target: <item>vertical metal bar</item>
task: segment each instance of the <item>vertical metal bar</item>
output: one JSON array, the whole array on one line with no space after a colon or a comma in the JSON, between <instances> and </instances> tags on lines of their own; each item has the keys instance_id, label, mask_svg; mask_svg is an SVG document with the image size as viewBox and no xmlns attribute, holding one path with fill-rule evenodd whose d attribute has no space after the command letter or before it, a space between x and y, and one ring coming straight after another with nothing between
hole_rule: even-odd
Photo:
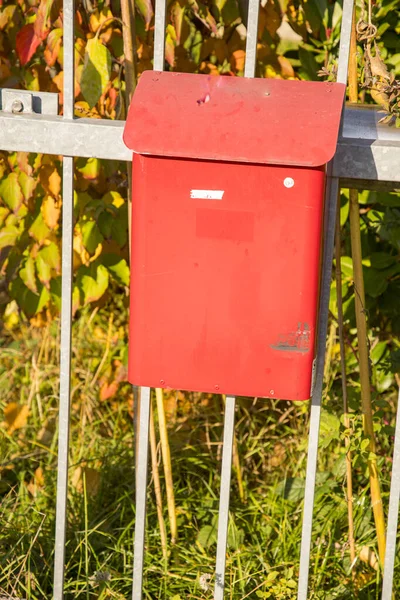
<instances>
[{"instance_id":1,"label":"vertical metal bar","mask_svg":"<svg viewBox=\"0 0 400 600\"><path fill-rule=\"evenodd\" d=\"M165 41L166 19L166 0L156 0L155 7L155 23L154 44L154 48L153 69L159 71L164 71L165 55Z\"/></svg>"},{"instance_id":2,"label":"vertical metal bar","mask_svg":"<svg viewBox=\"0 0 400 600\"><path fill-rule=\"evenodd\" d=\"M63 98L64 102L63 107L63 116L67 119L73 119L74 115L74 0L64 0L63 7L63 73L64 81Z\"/></svg>"},{"instance_id":3,"label":"vertical metal bar","mask_svg":"<svg viewBox=\"0 0 400 600\"><path fill-rule=\"evenodd\" d=\"M60 373L59 427L57 481L56 516L55 541L54 582L53 596L55 600L63 600L64 583L66 525L67 503L70 405L71 375L71 331L72 323L73 233L74 225L73 202L74 164L72 157L63 157L62 220L62 285L61 326ZM74 0L64 0L63 11L64 77L64 118L72 119L74 112Z\"/></svg>"},{"instance_id":4,"label":"vertical metal bar","mask_svg":"<svg viewBox=\"0 0 400 600\"><path fill-rule=\"evenodd\" d=\"M136 500L135 523L134 558L132 596L132 600L141 600L142 596L143 570L144 562L144 547L145 537L146 515L147 486L148 468L149 427L150 419L150 388L146 387L142 387L140 393L140 412L138 428L138 442L136 484Z\"/></svg>"},{"instance_id":5,"label":"vertical metal bar","mask_svg":"<svg viewBox=\"0 0 400 600\"><path fill-rule=\"evenodd\" d=\"M392 600L392 593L394 570L394 565L396 549L396 542L398 530L398 520L400 493L400 390L399 390L395 433L392 472L390 493L386 543L386 550L384 566L382 596L382 600Z\"/></svg>"},{"instance_id":6,"label":"vertical metal bar","mask_svg":"<svg viewBox=\"0 0 400 600\"><path fill-rule=\"evenodd\" d=\"M324 229L324 246L319 314L315 383L312 397L310 418L308 451L304 503L298 589L298 600L307 600L314 501L318 451L318 445L323 385L323 380L327 329L334 246L337 205L340 187L338 178L331 177L332 161L328 168L328 173ZM344 0L341 29L337 82L346 84L347 78L354 0Z\"/></svg>"},{"instance_id":7,"label":"vertical metal bar","mask_svg":"<svg viewBox=\"0 0 400 600\"><path fill-rule=\"evenodd\" d=\"M350 49L350 44L352 23L354 6L354 0L344 0L341 27L339 53L338 64L337 83L347 84L348 68Z\"/></svg>"},{"instance_id":8,"label":"vertical metal bar","mask_svg":"<svg viewBox=\"0 0 400 600\"><path fill-rule=\"evenodd\" d=\"M70 394L71 384L70 380L71 352L72 284L72 260L73 226L73 158L64 156L63 165L63 201L62 224L62 287L61 324L60 376L59 424L57 482L56 517L55 545L54 582L54 600L62 600L63 596L66 522L68 473L69 431L70 407Z\"/></svg>"},{"instance_id":9,"label":"vertical metal bar","mask_svg":"<svg viewBox=\"0 0 400 600\"><path fill-rule=\"evenodd\" d=\"M214 595L214 600L222 600L224 593L225 575L226 553L228 529L229 517L229 508L233 446L234 427L235 417L235 397L227 396L225 406L224 430L222 460L221 473L220 496L218 525L216 567Z\"/></svg>"},{"instance_id":10,"label":"vertical metal bar","mask_svg":"<svg viewBox=\"0 0 400 600\"><path fill-rule=\"evenodd\" d=\"M326 337L328 322L328 314L334 243L334 236L337 200L339 189L339 182L337 178L333 178L328 182L325 214L325 230L324 249L318 329L317 352L315 382L312 396L310 420L306 480L304 502L298 590L298 600L307 600L312 527L318 448L319 432L325 356Z\"/></svg>"},{"instance_id":11,"label":"vertical metal bar","mask_svg":"<svg viewBox=\"0 0 400 600\"><path fill-rule=\"evenodd\" d=\"M135 505L134 565L133 570L132 600L141 600L142 596L146 516L148 461L149 433L150 421L150 388L146 387L137 388L133 385L135 405L134 425L136 442L135 459L136 476L135 481L136 492ZM164 71L165 55L166 4L166 0L155 0L155 20L154 43L153 70Z\"/></svg>"},{"instance_id":12,"label":"vertical metal bar","mask_svg":"<svg viewBox=\"0 0 400 600\"><path fill-rule=\"evenodd\" d=\"M255 75L257 52L258 25L260 1L258 0L249 0L247 27L246 52L244 77L254 77Z\"/></svg>"}]
</instances>

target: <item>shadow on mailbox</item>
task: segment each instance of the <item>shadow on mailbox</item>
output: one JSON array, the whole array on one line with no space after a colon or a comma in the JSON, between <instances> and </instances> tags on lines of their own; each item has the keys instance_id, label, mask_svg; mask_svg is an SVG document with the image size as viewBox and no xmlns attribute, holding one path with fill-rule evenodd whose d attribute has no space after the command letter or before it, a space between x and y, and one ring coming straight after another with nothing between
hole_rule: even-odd
<instances>
[{"instance_id":1,"label":"shadow on mailbox","mask_svg":"<svg viewBox=\"0 0 400 600\"><path fill-rule=\"evenodd\" d=\"M142 74L132 102L123 138L133 154L131 297L129 344L129 380L136 385L229 394L299 400L310 398L315 347L326 165L335 153L345 88L343 84L239 78L147 71Z\"/></svg>"}]
</instances>

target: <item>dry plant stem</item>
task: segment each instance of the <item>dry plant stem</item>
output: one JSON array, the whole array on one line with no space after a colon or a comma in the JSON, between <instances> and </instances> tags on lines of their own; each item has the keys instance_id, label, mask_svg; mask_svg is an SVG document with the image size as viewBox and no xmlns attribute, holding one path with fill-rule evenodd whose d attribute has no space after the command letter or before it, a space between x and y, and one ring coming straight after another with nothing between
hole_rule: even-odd
<instances>
[{"instance_id":1,"label":"dry plant stem","mask_svg":"<svg viewBox=\"0 0 400 600\"><path fill-rule=\"evenodd\" d=\"M351 36L350 43L350 47L349 62L348 73L349 99L351 103L358 103L358 85L357 54L357 45L356 22L356 14L354 9Z\"/></svg>"},{"instance_id":2,"label":"dry plant stem","mask_svg":"<svg viewBox=\"0 0 400 600\"><path fill-rule=\"evenodd\" d=\"M114 315L115 314L111 313L109 319L107 338L105 351L103 355L102 359L94 376L89 386L93 388L102 370L108 356L110 348L112 332L112 328Z\"/></svg>"},{"instance_id":3,"label":"dry plant stem","mask_svg":"<svg viewBox=\"0 0 400 600\"><path fill-rule=\"evenodd\" d=\"M171 544L175 544L178 536L175 503L170 452L164 405L163 390L160 388L156 388L156 395L158 422L160 437L166 487L168 512L170 524L171 538Z\"/></svg>"},{"instance_id":4,"label":"dry plant stem","mask_svg":"<svg viewBox=\"0 0 400 600\"><path fill-rule=\"evenodd\" d=\"M360 234L358 194L357 190L350 190L350 223L353 264L353 273L355 292L355 304L360 370L361 396L363 419L364 434L370 441L369 449L372 454L376 452L375 438L373 428L373 417L371 400L367 327L365 309L365 298L362 265L361 242ZM380 563L384 564L386 545L385 521L376 459L372 458L368 462L371 492L371 498L376 530Z\"/></svg>"},{"instance_id":5,"label":"dry plant stem","mask_svg":"<svg viewBox=\"0 0 400 600\"><path fill-rule=\"evenodd\" d=\"M134 0L121 0L122 31L123 35L124 61L125 74L126 92L126 104L129 105L136 86L136 70L135 27L135 5Z\"/></svg>"},{"instance_id":6,"label":"dry plant stem","mask_svg":"<svg viewBox=\"0 0 400 600\"><path fill-rule=\"evenodd\" d=\"M151 403L150 410L150 444L151 452L152 472L156 501L157 512L160 530L161 544L163 557L166 565L168 560L167 547L167 539L165 522L163 517L161 488L160 481L157 457L157 447L153 409L153 403Z\"/></svg>"},{"instance_id":7,"label":"dry plant stem","mask_svg":"<svg viewBox=\"0 0 400 600\"><path fill-rule=\"evenodd\" d=\"M237 438L234 432L233 445L233 453L232 458L234 470L237 478L238 487L240 500L244 503L245 498L243 484L242 473L238 451L237 444ZM222 394L222 403L225 411L226 400L226 396Z\"/></svg>"},{"instance_id":8,"label":"dry plant stem","mask_svg":"<svg viewBox=\"0 0 400 600\"><path fill-rule=\"evenodd\" d=\"M237 478L238 488L240 500L244 503L245 497L243 483L242 475L242 471L238 451L237 442L237 438L234 433L233 444L233 464Z\"/></svg>"},{"instance_id":9,"label":"dry plant stem","mask_svg":"<svg viewBox=\"0 0 400 600\"><path fill-rule=\"evenodd\" d=\"M350 430L350 422L348 410L347 391L347 383L345 363L345 349L343 327L343 312L342 289L341 256L341 236L340 213L340 202L338 198L337 206L338 208L337 212L335 238L336 268L336 284L339 338L343 401L344 423L346 430ZM354 533L353 502L352 458L350 447L350 438L346 434L345 438L346 458L347 501L349 538L351 565L354 566L356 555Z\"/></svg>"},{"instance_id":10,"label":"dry plant stem","mask_svg":"<svg viewBox=\"0 0 400 600\"><path fill-rule=\"evenodd\" d=\"M121 0L122 31L123 37L124 59L126 94L126 111L127 113L136 85L136 75L137 71L136 64L136 48L135 19L135 4L134 0ZM128 163L128 210L129 258L131 253L131 216L132 180L131 163Z\"/></svg>"},{"instance_id":11,"label":"dry plant stem","mask_svg":"<svg viewBox=\"0 0 400 600\"><path fill-rule=\"evenodd\" d=\"M350 226L353 267L353 275L355 291L355 307L358 343L362 409L364 434L370 440L369 451L375 455L376 448L373 427L373 417L371 399L367 329L365 306L365 297L362 264L361 238L360 231L360 216L357 190L350 190ZM368 462L372 505L377 536L379 557L380 563L383 568L385 558L386 544L385 519L381 495L378 471L376 459L372 458ZM358 102L358 82L355 19L353 14L353 20L349 64L349 90L351 102Z\"/></svg>"},{"instance_id":12,"label":"dry plant stem","mask_svg":"<svg viewBox=\"0 0 400 600\"><path fill-rule=\"evenodd\" d=\"M324 379L327 385L329 384L329 381L331 369L332 355L334 344L336 337L336 321L332 320L330 325L326 353L326 357L324 371Z\"/></svg>"}]
</instances>

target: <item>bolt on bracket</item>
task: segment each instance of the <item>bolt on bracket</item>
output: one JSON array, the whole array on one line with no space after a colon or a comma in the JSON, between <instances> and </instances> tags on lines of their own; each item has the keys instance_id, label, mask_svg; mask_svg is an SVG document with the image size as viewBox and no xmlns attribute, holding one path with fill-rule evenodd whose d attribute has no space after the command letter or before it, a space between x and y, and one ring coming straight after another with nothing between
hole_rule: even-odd
<instances>
[{"instance_id":1,"label":"bolt on bracket","mask_svg":"<svg viewBox=\"0 0 400 600\"><path fill-rule=\"evenodd\" d=\"M0 110L6 113L19 114L41 114L50 116L58 114L58 94L56 93L21 90L2 88L0 91Z\"/></svg>"}]
</instances>

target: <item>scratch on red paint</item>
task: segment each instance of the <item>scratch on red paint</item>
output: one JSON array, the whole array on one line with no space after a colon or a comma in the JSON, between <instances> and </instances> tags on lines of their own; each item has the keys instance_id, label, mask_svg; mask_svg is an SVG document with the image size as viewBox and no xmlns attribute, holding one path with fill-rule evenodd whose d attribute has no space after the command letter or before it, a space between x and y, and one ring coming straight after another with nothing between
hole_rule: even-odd
<instances>
[{"instance_id":1,"label":"scratch on red paint","mask_svg":"<svg viewBox=\"0 0 400 600\"><path fill-rule=\"evenodd\" d=\"M281 334L276 344L271 344L271 348L281 351L288 352L295 352L306 353L310 351L311 341L311 331L308 323L303 323L299 322L296 331L285 334Z\"/></svg>"}]
</instances>

